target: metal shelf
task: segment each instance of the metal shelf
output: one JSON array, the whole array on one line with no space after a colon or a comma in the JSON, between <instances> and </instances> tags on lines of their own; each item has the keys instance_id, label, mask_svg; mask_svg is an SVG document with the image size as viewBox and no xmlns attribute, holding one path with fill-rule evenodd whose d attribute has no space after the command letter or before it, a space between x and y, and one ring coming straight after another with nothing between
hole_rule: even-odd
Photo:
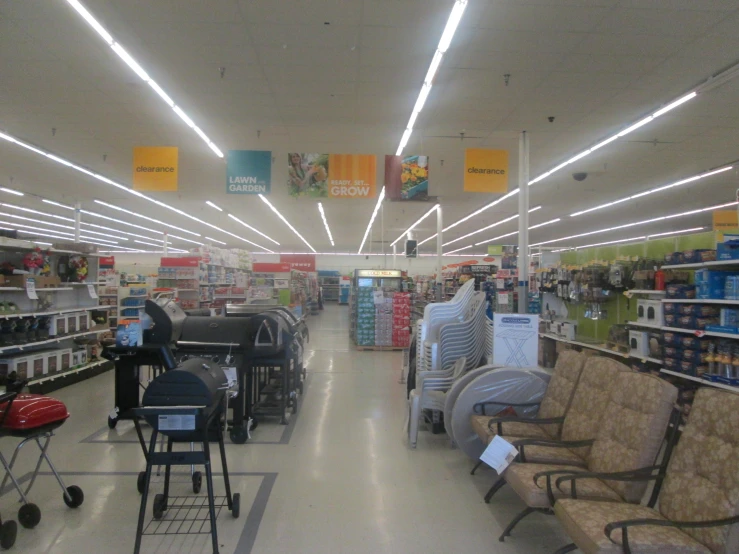
<instances>
[{"instance_id":1,"label":"metal shelf","mask_svg":"<svg viewBox=\"0 0 739 554\"><path fill-rule=\"evenodd\" d=\"M739 305L739 300L713 299L662 299L662 302L669 303L677 303L700 304L720 304L735 305Z\"/></svg>"},{"instance_id":2,"label":"metal shelf","mask_svg":"<svg viewBox=\"0 0 739 554\"><path fill-rule=\"evenodd\" d=\"M606 347L591 344L578 341L574 341L555 335L547 333L539 333L539 337L549 338L561 342L565 343L579 346L615 355L625 358L631 357L630 354L625 354L625 353L613 350Z\"/></svg>"},{"instance_id":3,"label":"metal shelf","mask_svg":"<svg viewBox=\"0 0 739 554\"><path fill-rule=\"evenodd\" d=\"M735 339L739 339L739 334L724 333L691 329L668 327L662 327L661 329L664 331L677 332L696 335L699 333L703 334L700 336L709 336L723 338Z\"/></svg>"},{"instance_id":4,"label":"metal shelf","mask_svg":"<svg viewBox=\"0 0 739 554\"><path fill-rule=\"evenodd\" d=\"M52 381L58 378L77 373L102 365L108 362L108 360L99 360L80 367L52 374L48 374L42 377L29 380L29 385L39 384L48 381Z\"/></svg>"},{"instance_id":5,"label":"metal shelf","mask_svg":"<svg viewBox=\"0 0 739 554\"><path fill-rule=\"evenodd\" d=\"M48 288L37 288L34 290L38 293L45 292L68 291L75 290L71 287L52 287ZM26 288L18 287L0 287L0 291L26 291Z\"/></svg>"},{"instance_id":6,"label":"metal shelf","mask_svg":"<svg viewBox=\"0 0 739 554\"><path fill-rule=\"evenodd\" d=\"M692 269L711 268L734 267L739 267L739 259L734 260L725 260L697 263L682 264L666 265L662 266L662 269Z\"/></svg>"},{"instance_id":7,"label":"metal shelf","mask_svg":"<svg viewBox=\"0 0 739 554\"><path fill-rule=\"evenodd\" d=\"M651 357L639 355L631 354L630 353L628 357L640 360L643 362L649 362L658 364L662 364L663 360Z\"/></svg>"},{"instance_id":8,"label":"metal shelf","mask_svg":"<svg viewBox=\"0 0 739 554\"><path fill-rule=\"evenodd\" d=\"M674 376L699 383L703 385L710 386L734 392L739 393L739 387L728 385L721 383L716 383L697 377L669 370L663 368L659 371L662 373Z\"/></svg>"},{"instance_id":9,"label":"metal shelf","mask_svg":"<svg viewBox=\"0 0 739 554\"><path fill-rule=\"evenodd\" d=\"M12 345L0 347L0 352L15 350L23 351L23 350L47 344L58 343L62 341L88 335L104 332L108 329L108 326L101 326L87 331L59 337L55 337L47 340L19 345Z\"/></svg>"},{"instance_id":10,"label":"metal shelf","mask_svg":"<svg viewBox=\"0 0 739 554\"><path fill-rule=\"evenodd\" d=\"M631 321L627 321L628 326L629 325L641 327L650 328L659 330L663 327L660 325L648 323L643 323Z\"/></svg>"},{"instance_id":11,"label":"metal shelf","mask_svg":"<svg viewBox=\"0 0 739 554\"><path fill-rule=\"evenodd\" d=\"M21 313L0 313L0 319L6 319L28 317L34 317L50 315L60 315L66 313L71 313L81 311L102 310L116 308L116 306L106 305L97 305L99 306L73 308L43 312Z\"/></svg>"},{"instance_id":12,"label":"metal shelf","mask_svg":"<svg viewBox=\"0 0 739 554\"><path fill-rule=\"evenodd\" d=\"M628 294L635 295L633 294L654 295L663 295L667 294L665 290L659 290L637 289L631 289L633 290L628 290L623 293Z\"/></svg>"}]
</instances>

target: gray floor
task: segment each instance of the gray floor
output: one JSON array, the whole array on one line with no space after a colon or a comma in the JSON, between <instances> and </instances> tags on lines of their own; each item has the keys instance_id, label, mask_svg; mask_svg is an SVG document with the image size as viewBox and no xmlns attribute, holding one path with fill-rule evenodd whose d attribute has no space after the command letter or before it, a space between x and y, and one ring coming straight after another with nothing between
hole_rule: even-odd
<instances>
[{"instance_id":1,"label":"gray floor","mask_svg":"<svg viewBox=\"0 0 739 554\"><path fill-rule=\"evenodd\" d=\"M217 521L222 553L418 553L549 553L568 542L553 517L536 514L524 521L504 544L497 541L502 528L524 505L509 491L503 490L488 507L481 498L495 476L492 470L483 470L473 477L468 474L473 462L449 446L445 437L421 431L417 450L407 448L403 428L406 415L405 386L398 383L402 355L398 352L357 352L350 347L348 336L348 307L331 304L318 316L310 317L311 339L307 356L310 377L299 415L286 427L266 422L255 431L253 443L240 446L226 443L233 487L242 494L241 518L235 520L224 510ZM29 496L42 510L42 522L33 530L20 529L14 550L19 552L86 553L132 553L139 500L135 476L144 466L139 446L133 440L132 427L123 422L112 432L104 425L113 400L113 376L111 372L54 393L66 403L72 415L52 442L51 455L69 485L78 483L85 492L85 502L77 511L65 507L57 482L48 473L41 476ZM211 552L209 535L178 537L144 537L142 552L175 553ZM0 499L0 515L17 520L17 494L7 488ZM178 474L174 488L175 494L189 494L189 475ZM21 476L33 466L31 444L19 462ZM7 454L14 445L15 438L0 441L0 449ZM216 478L216 488L222 492L223 479Z\"/></svg>"}]
</instances>

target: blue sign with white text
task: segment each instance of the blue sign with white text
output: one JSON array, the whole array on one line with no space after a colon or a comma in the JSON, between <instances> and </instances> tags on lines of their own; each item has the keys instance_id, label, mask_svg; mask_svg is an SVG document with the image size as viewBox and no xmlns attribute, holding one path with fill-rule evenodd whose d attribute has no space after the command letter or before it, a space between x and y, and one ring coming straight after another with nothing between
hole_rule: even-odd
<instances>
[{"instance_id":1,"label":"blue sign with white text","mask_svg":"<svg viewBox=\"0 0 739 554\"><path fill-rule=\"evenodd\" d=\"M269 194L271 189L271 177L272 155L271 151L229 150L227 156L227 193L234 194Z\"/></svg>"}]
</instances>

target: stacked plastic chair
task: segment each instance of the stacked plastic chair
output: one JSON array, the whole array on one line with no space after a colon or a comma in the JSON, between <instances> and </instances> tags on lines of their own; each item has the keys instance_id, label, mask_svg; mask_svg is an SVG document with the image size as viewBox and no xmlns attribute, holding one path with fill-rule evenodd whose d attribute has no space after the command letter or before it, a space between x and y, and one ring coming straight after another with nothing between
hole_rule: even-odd
<instances>
[{"instance_id":1,"label":"stacked plastic chair","mask_svg":"<svg viewBox=\"0 0 739 554\"><path fill-rule=\"evenodd\" d=\"M446 393L452 386L466 371L466 360L463 356L445 370L437 371L426 371L418 373L416 379L416 387L411 393L409 399L409 410L408 433L410 447L416 448L418 432L423 410L431 410L439 412L443 412L446 400Z\"/></svg>"},{"instance_id":2,"label":"stacked plastic chair","mask_svg":"<svg viewBox=\"0 0 739 554\"><path fill-rule=\"evenodd\" d=\"M427 370L434 371L446 367L462 357L466 358L466 366L468 370L477 367L485 352L486 332L485 294L481 292L473 295L468 305L469 307L467 315L463 321L448 323L439 327L439 337L437 349L432 350L431 363Z\"/></svg>"},{"instance_id":3,"label":"stacked plastic chair","mask_svg":"<svg viewBox=\"0 0 739 554\"><path fill-rule=\"evenodd\" d=\"M487 364L493 364L493 355L494 335L493 320L492 320L486 316L485 327L485 355Z\"/></svg>"}]
</instances>

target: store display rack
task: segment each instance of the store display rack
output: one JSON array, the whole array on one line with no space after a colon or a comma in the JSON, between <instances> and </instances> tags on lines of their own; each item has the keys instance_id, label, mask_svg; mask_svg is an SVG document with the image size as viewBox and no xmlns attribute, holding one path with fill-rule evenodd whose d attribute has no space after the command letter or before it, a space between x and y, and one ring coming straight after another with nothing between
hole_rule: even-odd
<instances>
[{"instance_id":1,"label":"store display rack","mask_svg":"<svg viewBox=\"0 0 739 554\"><path fill-rule=\"evenodd\" d=\"M11 345L0 347L0 353L15 351L22 352L27 349L50 344L59 343L66 340L101 333L108 330L108 326L99 326L88 330L77 333L55 337L41 341L31 342L31 343Z\"/></svg>"},{"instance_id":2,"label":"store display rack","mask_svg":"<svg viewBox=\"0 0 739 554\"><path fill-rule=\"evenodd\" d=\"M711 381L683 373L673 371L662 368L660 371L661 373L681 378L687 380L702 384L703 385L710 386L727 390L734 392L739 393L739 387Z\"/></svg>"},{"instance_id":3,"label":"store display rack","mask_svg":"<svg viewBox=\"0 0 739 554\"><path fill-rule=\"evenodd\" d=\"M739 267L739 259L735 260L728 260L714 261L699 263L676 264L672 265L663 265L661 269L673 269L677 270L684 269L700 269L704 268L711 269L718 269L734 267Z\"/></svg>"},{"instance_id":4,"label":"store display rack","mask_svg":"<svg viewBox=\"0 0 739 554\"><path fill-rule=\"evenodd\" d=\"M80 308L72 308L57 310L37 312L19 313L6 313L0 312L0 319L5 319L29 317L35 317L51 315L59 315L81 311L90 311L99 310L114 309L116 306L108 305L99 305L95 306Z\"/></svg>"}]
</instances>

